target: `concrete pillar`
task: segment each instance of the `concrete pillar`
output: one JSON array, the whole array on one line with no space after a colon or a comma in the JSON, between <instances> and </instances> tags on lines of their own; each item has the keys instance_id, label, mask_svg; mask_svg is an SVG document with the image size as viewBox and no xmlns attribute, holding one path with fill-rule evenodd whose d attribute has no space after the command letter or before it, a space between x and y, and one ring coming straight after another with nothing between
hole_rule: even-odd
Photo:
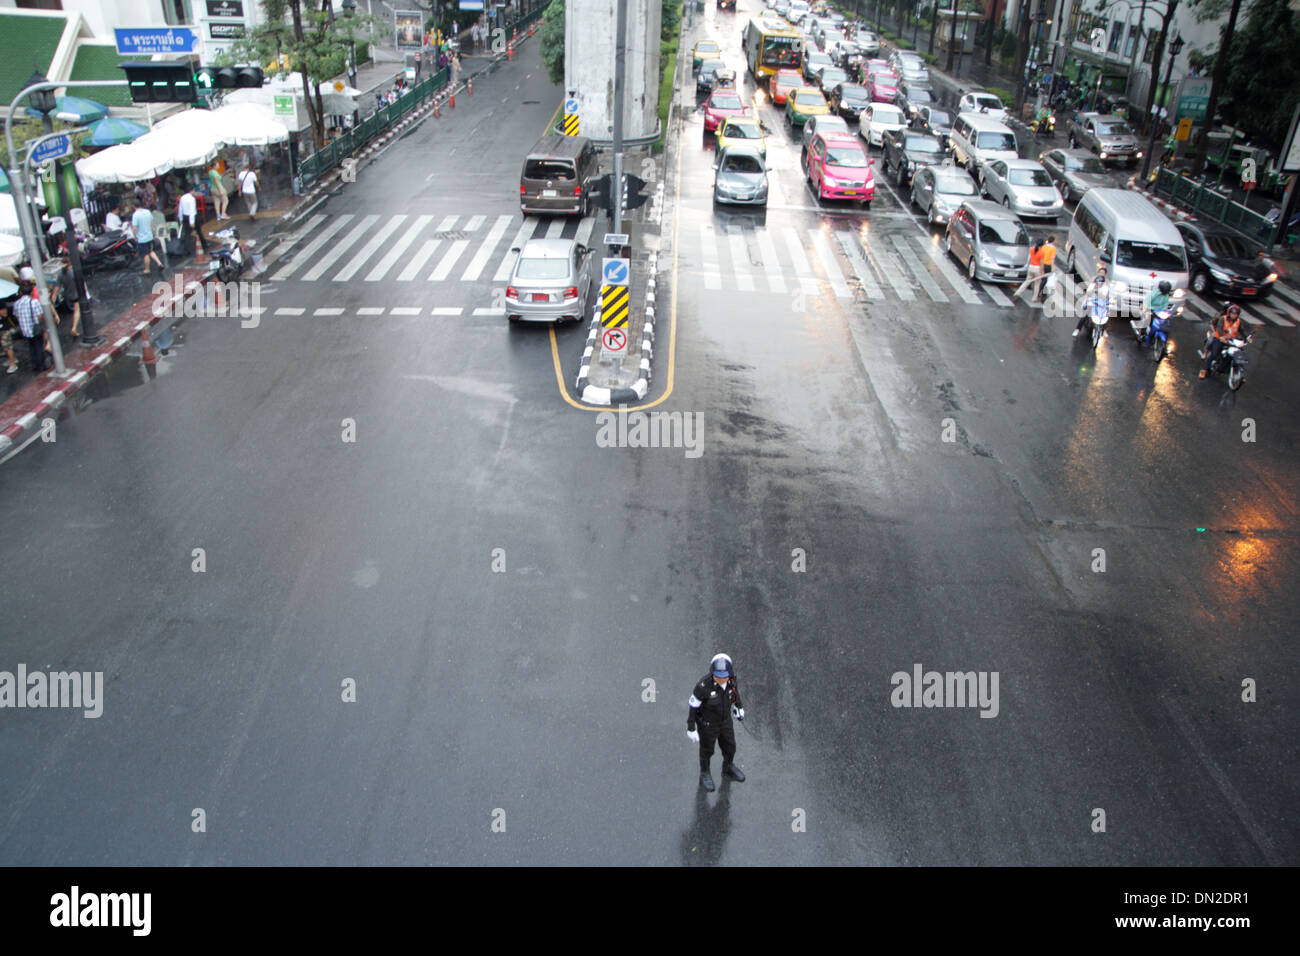
<instances>
[{"instance_id":1,"label":"concrete pillar","mask_svg":"<svg viewBox=\"0 0 1300 956\"><path fill-rule=\"evenodd\" d=\"M600 143L612 140L613 124L616 0L566 0L565 47L565 92L579 99L580 133ZM661 9L659 0L628 0L628 21L625 41L627 69L625 91L624 138L629 141L652 136L656 133L660 61L659 56Z\"/></svg>"}]
</instances>

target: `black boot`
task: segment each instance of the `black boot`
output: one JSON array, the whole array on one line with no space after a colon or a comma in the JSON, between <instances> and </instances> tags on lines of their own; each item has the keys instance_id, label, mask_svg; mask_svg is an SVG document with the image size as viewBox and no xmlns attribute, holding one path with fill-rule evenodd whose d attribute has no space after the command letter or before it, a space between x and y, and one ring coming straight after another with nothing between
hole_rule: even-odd
<instances>
[{"instance_id":1,"label":"black boot","mask_svg":"<svg viewBox=\"0 0 1300 956\"><path fill-rule=\"evenodd\" d=\"M714 792L715 786L709 770L706 769L701 771L700 778L700 786L707 792Z\"/></svg>"},{"instance_id":2,"label":"black boot","mask_svg":"<svg viewBox=\"0 0 1300 956\"><path fill-rule=\"evenodd\" d=\"M737 782L744 782L746 778L744 773L733 763L724 763L722 770L723 775L729 777Z\"/></svg>"}]
</instances>

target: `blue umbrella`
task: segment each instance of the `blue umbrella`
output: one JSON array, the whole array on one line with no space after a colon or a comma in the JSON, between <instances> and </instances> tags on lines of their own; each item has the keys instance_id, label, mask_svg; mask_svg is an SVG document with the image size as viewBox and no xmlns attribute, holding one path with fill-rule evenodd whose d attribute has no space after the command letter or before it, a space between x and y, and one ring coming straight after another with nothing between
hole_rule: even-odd
<instances>
[{"instance_id":1,"label":"blue umbrella","mask_svg":"<svg viewBox=\"0 0 1300 956\"><path fill-rule=\"evenodd\" d=\"M109 108L101 103L80 97L68 96L59 96L56 100L56 110L51 114L51 118L73 123L87 123L102 119L108 115ZM39 118L42 114L29 106L26 110L27 115Z\"/></svg>"},{"instance_id":2,"label":"blue umbrella","mask_svg":"<svg viewBox=\"0 0 1300 956\"><path fill-rule=\"evenodd\" d=\"M88 134L82 141L83 145L100 147L120 144L130 142L147 132L146 127L136 122L114 117L108 117L92 123L88 128Z\"/></svg>"},{"instance_id":3,"label":"blue umbrella","mask_svg":"<svg viewBox=\"0 0 1300 956\"><path fill-rule=\"evenodd\" d=\"M7 174L4 170L0 169L0 193L7 193L11 191L9 181Z\"/></svg>"}]
</instances>

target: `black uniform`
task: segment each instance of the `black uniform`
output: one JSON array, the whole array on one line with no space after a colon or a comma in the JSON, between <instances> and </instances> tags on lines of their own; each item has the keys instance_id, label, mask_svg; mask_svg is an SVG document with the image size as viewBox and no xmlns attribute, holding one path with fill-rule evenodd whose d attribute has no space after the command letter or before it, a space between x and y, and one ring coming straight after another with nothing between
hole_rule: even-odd
<instances>
[{"instance_id":1,"label":"black uniform","mask_svg":"<svg viewBox=\"0 0 1300 956\"><path fill-rule=\"evenodd\" d=\"M731 711L732 705L743 709L734 676L728 679L725 685L718 685L709 672L697 684L690 699L687 726L688 732L698 730L700 735L699 750L701 771L708 772L715 747L715 742L719 743L723 755L724 769L732 764L736 750L734 727Z\"/></svg>"}]
</instances>

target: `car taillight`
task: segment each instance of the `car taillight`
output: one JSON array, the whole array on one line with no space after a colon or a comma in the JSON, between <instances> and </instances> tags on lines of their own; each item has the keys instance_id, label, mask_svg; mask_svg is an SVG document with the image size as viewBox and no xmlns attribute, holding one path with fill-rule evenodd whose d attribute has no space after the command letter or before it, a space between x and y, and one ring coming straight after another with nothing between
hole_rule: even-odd
<instances>
[{"instance_id":1,"label":"car taillight","mask_svg":"<svg viewBox=\"0 0 1300 956\"><path fill-rule=\"evenodd\" d=\"M525 187L523 183L521 183L519 188L521 196L522 195L524 195L526 191Z\"/></svg>"},{"instance_id":2,"label":"car taillight","mask_svg":"<svg viewBox=\"0 0 1300 956\"><path fill-rule=\"evenodd\" d=\"M566 300L578 298L578 290L576 286L567 287L563 292L563 298Z\"/></svg>"},{"instance_id":3,"label":"car taillight","mask_svg":"<svg viewBox=\"0 0 1300 956\"><path fill-rule=\"evenodd\" d=\"M511 298L518 299L518 290L512 286L508 286L506 290L506 297Z\"/></svg>"},{"instance_id":4,"label":"car taillight","mask_svg":"<svg viewBox=\"0 0 1300 956\"><path fill-rule=\"evenodd\" d=\"M582 188L581 183L575 187L574 196L582 196Z\"/></svg>"}]
</instances>

